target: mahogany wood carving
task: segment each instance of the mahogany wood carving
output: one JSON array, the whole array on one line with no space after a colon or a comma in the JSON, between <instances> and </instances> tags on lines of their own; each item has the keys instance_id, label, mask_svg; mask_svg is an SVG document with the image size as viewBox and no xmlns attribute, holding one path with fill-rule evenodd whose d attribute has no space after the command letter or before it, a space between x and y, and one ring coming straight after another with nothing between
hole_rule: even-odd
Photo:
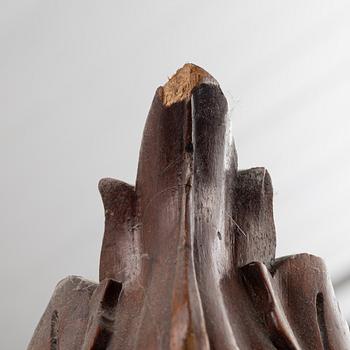
<instances>
[{"instance_id":1,"label":"mahogany wood carving","mask_svg":"<svg viewBox=\"0 0 350 350\"><path fill-rule=\"evenodd\" d=\"M187 63L165 85L157 90L146 122L140 154L137 179L135 187L114 179L101 179L99 186L105 210L105 230L101 254L99 283L90 282L78 277L68 277L59 283L29 345L28 350L166 349L269 350L350 350L350 344L348 328L340 313L326 269L320 258L306 254L275 259L275 232L272 208L272 188L270 176L264 167L237 171L237 157L229 125L226 100L217 82L205 70Z\"/></svg>"}]
</instances>

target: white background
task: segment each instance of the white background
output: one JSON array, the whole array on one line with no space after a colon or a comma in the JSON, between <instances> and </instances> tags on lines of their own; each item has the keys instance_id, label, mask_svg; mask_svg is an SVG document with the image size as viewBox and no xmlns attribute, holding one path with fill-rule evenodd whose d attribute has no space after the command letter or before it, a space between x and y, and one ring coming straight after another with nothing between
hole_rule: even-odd
<instances>
[{"instance_id":1,"label":"white background","mask_svg":"<svg viewBox=\"0 0 350 350\"><path fill-rule=\"evenodd\" d=\"M104 221L102 204L97 189L98 179L108 176L134 183L143 126L155 89L186 62L193 62L208 70L221 84L230 104L240 168L267 166L273 180L275 212L278 240L278 255L308 252L324 257L335 282L350 272L349 237L350 195L350 44L350 1L326 1L315 0L175 1L7 0L0 0L0 238L1 277L0 308L1 349L25 349L57 282L67 275L76 274L97 281L99 256ZM350 320L350 285L337 291L345 316Z\"/></svg>"}]
</instances>

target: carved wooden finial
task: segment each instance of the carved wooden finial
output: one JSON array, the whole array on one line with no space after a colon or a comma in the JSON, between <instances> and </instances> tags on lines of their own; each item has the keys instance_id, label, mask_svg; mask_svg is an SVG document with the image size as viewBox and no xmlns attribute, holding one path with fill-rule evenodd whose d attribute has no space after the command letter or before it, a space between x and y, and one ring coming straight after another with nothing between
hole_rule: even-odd
<instances>
[{"instance_id":1,"label":"carved wooden finial","mask_svg":"<svg viewBox=\"0 0 350 350\"><path fill-rule=\"evenodd\" d=\"M78 277L69 277L59 283L29 345L29 350L155 349L286 350L350 350L349 332L338 308L325 266L320 258L306 254L275 259L275 231L272 208L272 186L270 176L264 167L238 171L236 152L228 128L227 102L217 82L204 69L187 63L162 87L157 90L145 125L135 186L109 178L100 181L99 186L105 210L105 230L101 254L99 283L90 282Z\"/></svg>"}]
</instances>

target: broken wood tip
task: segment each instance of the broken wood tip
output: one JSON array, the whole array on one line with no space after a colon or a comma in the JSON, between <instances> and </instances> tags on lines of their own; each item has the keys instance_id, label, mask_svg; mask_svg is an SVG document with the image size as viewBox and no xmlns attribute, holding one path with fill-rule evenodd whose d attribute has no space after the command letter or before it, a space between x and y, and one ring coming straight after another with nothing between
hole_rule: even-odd
<instances>
[{"instance_id":1,"label":"broken wood tip","mask_svg":"<svg viewBox=\"0 0 350 350\"><path fill-rule=\"evenodd\" d=\"M186 63L183 67L177 70L176 72L168 81L163 87L163 103L165 106L169 106L175 103L185 100L189 99L194 88L202 83L209 83L215 85L219 85L215 79L206 71L200 67L195 65L191 63Z\"/></svg>"}]
</instances>

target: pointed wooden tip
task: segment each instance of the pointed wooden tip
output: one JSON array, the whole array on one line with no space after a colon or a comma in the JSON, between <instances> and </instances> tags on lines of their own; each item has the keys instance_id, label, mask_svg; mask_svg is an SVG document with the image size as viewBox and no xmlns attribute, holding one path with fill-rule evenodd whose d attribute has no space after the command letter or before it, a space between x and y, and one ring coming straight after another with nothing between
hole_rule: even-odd
<instances>
[{"instance_id":1,"label":"pointed wooden tip","mask_svg":"<svg viewBox=\"0 0 350 350\"><path fill-rule=\"evenodd\" d=\"M177 70L176 72L168 81L163 87L163 103L165 106L169 106L173 104L190 98L193 89L202 83L208 83L218 85L217 81L206 71L200 67L190 63L186 63L183 67Z\"/></svg>"}]
</instances>

